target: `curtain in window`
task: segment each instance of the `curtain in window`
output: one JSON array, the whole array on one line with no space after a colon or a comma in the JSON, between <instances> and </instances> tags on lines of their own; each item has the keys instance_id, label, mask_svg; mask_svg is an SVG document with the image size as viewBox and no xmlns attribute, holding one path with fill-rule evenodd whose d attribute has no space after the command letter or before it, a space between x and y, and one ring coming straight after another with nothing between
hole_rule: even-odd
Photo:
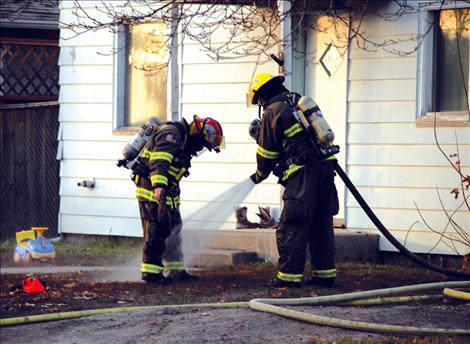
<instances>
[{"instance_id":1,"label":"curtain in window","mask_svg":"<svg viewBox=\"0 0 470 344\"><path fill-rule=\"evenodd\" d=\"M469 78L469 69L470 9L460 9L458 10L444 10L440 11L439 20L439 28L437 49L437 53L436 106L438 112L451 111L467 111L466 89L468 92Z\"/></svg>"},{"instance_id":2,"label":"curtain in window","mask_svg":"<svg viewBox=\"0 0 470 344\"><path fill-rule=\"evenodd\" d=\"M166 44L166 26L162 23L146 23L132 26L130 30L129 53L128 102L128 115L126 121L126 126L133 127L139 126L143 123L150 117L157 117L163 120L167 120L167 64L169 56Z\"/></svg>"}]
</instances>

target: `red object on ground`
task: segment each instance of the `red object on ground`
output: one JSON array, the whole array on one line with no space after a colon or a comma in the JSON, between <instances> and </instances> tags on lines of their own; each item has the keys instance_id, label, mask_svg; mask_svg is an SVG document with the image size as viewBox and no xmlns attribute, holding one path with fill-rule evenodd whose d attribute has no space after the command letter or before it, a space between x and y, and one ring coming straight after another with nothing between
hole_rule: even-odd
<instances>
[{"instance_id":1,"label":"red object on ground","mask_svg":"<svg viewBox=\"0 0 470 344\"><path fill-rule=\"evenodd\" d=\"M27 293L39 293L46 292L45 286L43 284L38 278L34 277L28 277L24 279L21 281L23 291Z\"/></svg>"}]
</instances>

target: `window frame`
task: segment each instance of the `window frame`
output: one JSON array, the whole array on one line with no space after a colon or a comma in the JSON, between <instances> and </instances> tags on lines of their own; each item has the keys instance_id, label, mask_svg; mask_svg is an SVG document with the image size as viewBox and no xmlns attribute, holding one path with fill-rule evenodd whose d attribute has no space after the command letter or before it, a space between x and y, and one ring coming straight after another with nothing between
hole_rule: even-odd
<instances>
[{"instance_id":1,"label":"window frame","mask_svg":"<svg viewBox=\"0 0 470 344\"><path fill-rule=\"evenodd\" d=\"M456 2L443 4L434 2L426 4L420 4L419 13L419 22L418 37L425 35L422 40L417 52L417 60L418 64L417 68L416 125L419 127L427 127L436 125L443 127L453 127L470 126L470 114L466 111L444 112L435 112L435 85L434 80L436 72L437 53L436 49L437 41L438 27L434 22L436 18L436 12L443 10L470 8L469 4L462 1L454 1ZM470 78L467 88L470 92Z\"/></svg>"},{"instance_id":2,"label":"window frame","mask_svg":"<svg viewBox=\"0 0 470 344\"><path fill-rule=\"evenodd\" d=\"M137 132L140 127L130 127L124 126L126 115L127 117L129 84L128 80L129 76L129 71L128 60L130 33L127 25L120 24L116 26L113 43L114 52L113 61L113 133L118 134L131 134ZM181 88L179 75L181 74L180 67L181 56L178 47L180 45L178 31L176 25L177 21L173 19L168 27L169 33L173 33L169 54L169 59L167 71L167 120L171 120L175 121L180 119L180 109L181 105L179 101ZM175 5L172 9L173 16L177 16L177 6Z\"/></svg>"}]
</instances>

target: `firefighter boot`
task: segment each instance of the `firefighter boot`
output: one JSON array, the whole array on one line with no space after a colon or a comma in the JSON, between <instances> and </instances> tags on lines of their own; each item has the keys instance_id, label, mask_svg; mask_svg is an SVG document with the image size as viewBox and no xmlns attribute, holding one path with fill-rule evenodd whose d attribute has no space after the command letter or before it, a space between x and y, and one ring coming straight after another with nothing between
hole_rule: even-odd
<instances>
[{"instance_id":1,"label":"firefighter boot","mask_svg":"<svg viewBox=\"0 0 470 344\"><path fill-rule=\"evenodd\" d=\"M237 220L236 225L236 229L259 228L259 224L251 222L247 219L247 207L238 207L240 208L236 208L236 216Z\"/></svg>"},{"instance_id":2,"label":"firefighter boot","mask_svg":"<svg viewBox=\"0 0 470 344\"><path fill-rule=\"evenodd\" d=\"M153 273L142 273L142 280L148 283L150 283L158 285L168 285L172 283L172 279L164 276L163 275L162 273L155 274Z\"/></svg>"},{"instance_id":3,"label":"firefighter boot","mask_svg":"<svg viewBox=\"0 0 470 344\"><path fill-rule=\"evenodd\" d=\"M270 214L270 207L262 208L264 207L258 206L259 210L259 215L257 212L257 214L260 218L260 227L263 228L272 228L276 227L276 224Z\"/></svg>"},{"instance_id":4,"label":"firefighter boot","mask_svg":"<svg viewBox=\"0 0 470 344\"><path fill-rule=\"evenodd\" d=\"M189 274L186 270L183 270L179 271L175 271L170 273L169 276L173 282L189 282L196 281L198 280L198 276L193 275Z\"/></svg>"},{"instance_id":5,"label":"firefighter boot","mask_svg":"<svg viewBox=\"0 0 470 344\"><path fill-rule=\"evenodd\" d=\"M331 288L335 286L335 279L334 277L328 278L320 278L316 276L308 276L310 277L305 277L302 282L302 285L308 287L313 287L317 286L318 287Z\"/></svg>"},{"instance_id":6,"label":"firefighter boot","mask_svg":"<svg viewBox=\"0 0 470 344\"><path fill-rule=\"evenodd\" d=\"M281 289L288 288L301 288L302 286L302 284L298 282L285 281L280 279L277 277L270 282L269 286L273 288Z\"/></svg>"}]
</instances>

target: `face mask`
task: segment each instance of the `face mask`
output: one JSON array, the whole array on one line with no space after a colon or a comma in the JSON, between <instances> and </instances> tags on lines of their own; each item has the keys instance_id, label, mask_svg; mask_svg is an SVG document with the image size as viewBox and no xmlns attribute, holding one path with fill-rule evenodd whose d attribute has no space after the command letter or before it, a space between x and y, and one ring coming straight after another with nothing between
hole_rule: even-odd
<instances>
[{"instance_id":1,"label":"face mask","mask_svg":"<svg viewBox=\"0 0 470 344\"><path fill-rule=\"evenodd\" d=\"M195 152L194 156L198 157L200 156L207 151L209 150L205 147L202 147L204 148L200 150L196 152Z\"/></svg>"},{"instance_id":2,"label":"face mask","mask_svg":"<svg viewBox=\"0 0 470 344\"><path fill-rule=\"evenodd\" d=\"M249 128L249 133L252 138L257 142L259 137L260 127L260 121L259 119L255 119L250 123Z\"/></svg>"},{"instance_id":3,"label":"face mask","mask_svg":"<svg viewBox=\"0 0 470 344\"><path fill-rule=\"evenodd\" d=\"M195 156L201 151L207 149L204 145L204 139L200 136L194 136L190 135L189 138L188 147L191 154L191 155Z\"/></svg>"}]
</instances>

